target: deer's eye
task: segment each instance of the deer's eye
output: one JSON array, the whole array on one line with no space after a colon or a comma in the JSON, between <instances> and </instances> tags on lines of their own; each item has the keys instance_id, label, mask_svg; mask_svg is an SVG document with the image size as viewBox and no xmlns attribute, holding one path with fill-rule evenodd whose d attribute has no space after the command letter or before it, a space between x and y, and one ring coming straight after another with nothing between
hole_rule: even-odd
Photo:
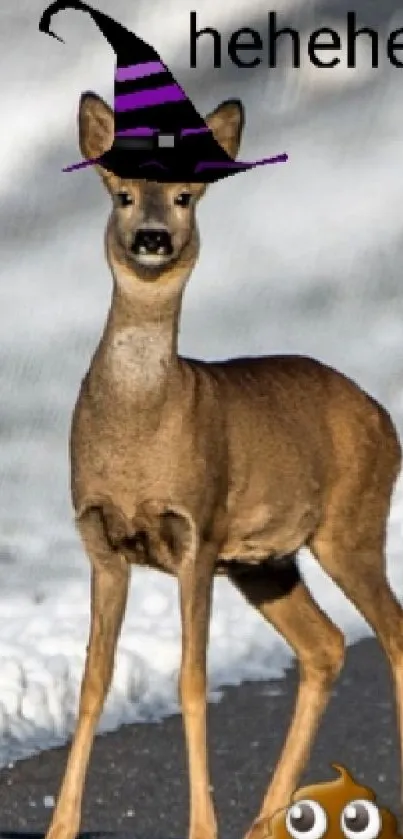
<instances>
[{"instance_id":1,"label":"deer's eye","mask_svg":"<svg viewBox=\"0 0 403 839\"><path fill-rule=\"evenodd\" d=\"M188 207L190 203L192 197L191 193L187 192L184 191L175 197L175 203L177 206L184 207Z\"/></svg>"},{"instance_id":2,"label":"deer's eye","mask_svg":"<svg viewBox=\"0 0 403 839\"><path fill-rule=\"evenodd\" d=\"M128 193L124 191L121 191L117 193L116 198L118 205L124 207L133 204L133 199Z\"/></svg>"}]
</instances>

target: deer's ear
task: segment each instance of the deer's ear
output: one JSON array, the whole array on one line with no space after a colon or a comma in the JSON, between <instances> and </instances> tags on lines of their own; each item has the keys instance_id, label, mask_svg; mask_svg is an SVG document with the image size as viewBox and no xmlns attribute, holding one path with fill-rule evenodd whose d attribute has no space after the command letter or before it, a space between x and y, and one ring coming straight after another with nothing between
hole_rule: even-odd
<instances>
[{"instance_id":1,"label":"deer's ear","mask_svg":"<svg viewBox=\"0 0 403 839\"><path fill-rule=\"evenodd\" d=\"M79 108L79 141L81 153L85 159L96 158L100 156L112 146L114 137L114 119L113 112L109 105L101 98L95 94L91 93L86 93L81 96Z\"/></svg>"},{"instance_id":2,"label":"deer's ear","mask_svg":"<svg viewBox=\"0 0 403 839\"><path fill-rule=\"evenodd\" d=\"M240 100L233 99L225 101L206 117L205 121L207 125L212 132L215 139L229 156L234 160L238 153L240 145L244 123L244 111L243 106ZM207 188L208 184L196 183L191 185L196 198L199 199L203 196Z\"/></svg>"},{"instance_id":3,"label":"deer's ear","mask_svg":"<svg viewBox=\"0 0 403 839\"><path fill-rule=\"evenodd\" d=\"M86 160L99 157L111 148L114 138L114 117L112 109L100 96L90 92L82 94L80 101L78 118L79 130L79 142L81 153ZM114 176L109 172L99 165L94 165L109 191L112 192Z\"/></svg>"},{"instance_id":4,"label":"deer's ear","mask_svg":"<svg viewBox=\"0 0 403 839\"><path fill-rule=\"evenodd\" d=\"M244 110L241 101L233 99L225 101L206 117L206 122L213 134L215 139L230 157L234 159L238 153L244 124Z\"/></svg>"}]
</instances>

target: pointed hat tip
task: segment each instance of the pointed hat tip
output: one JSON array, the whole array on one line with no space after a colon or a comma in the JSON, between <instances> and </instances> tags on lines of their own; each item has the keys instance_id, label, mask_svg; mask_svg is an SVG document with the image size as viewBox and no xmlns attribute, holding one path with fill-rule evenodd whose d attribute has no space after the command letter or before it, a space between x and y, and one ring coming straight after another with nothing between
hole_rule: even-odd
<instances>
[{"instance_id":1,"label":"pointed hat tip","mask_svg":"<svg viewBox=\"0 0 403 839\"><path fill-rule=\"evenodd\" d=\"M115 20L97 9L93 8L87 3L80 0L54 0L43 13L39 26L40 31L52 36L64 43L63 39L50 30L50 23L53 15L62 10L73 9L88 13L96 24L116 54L121 53L132 54L135 41L138 46L143 43L140 39Z\"/></svg>"},{"instance_id":2,"label":"pointed hat tip","mask_svg":"<svg viewBox=\"0 0 403 839\"><path fill-rule=\"evenodd\" d=\"M46 33L44 34L47 34L52 37L56 39L60 42L64 44L66 44L65 43L64 39L59 36L54 32L53 32L49 29L42 29L40 30Z\"/></svg>"},{"instance_id":3,"label":"pointed hat tip","mask_svg":"<svg viewBox=\"0 0 403 839\"><path fill-rule=\"evenodd\" d=\"M39 31L52 37L64 44L65 42L64 40L49 28L51 20L54 14L62 8L64 4L62 4L55 2L48 6L43 13L39 23Z\"/></svg>"},{"instance_id":4,"label":"pointed hat tip","mask_svg":"<svg viewBox=\"0 0 403 839\"><path fill-rule=\"evenodd\" d=\"M73 9L90 13L93 17L93 13L100 15L93 9L81 0L54 0L45 10L42 15L39 25L39 29L40 31L53 37L65 44L65 40L49 29L52 17L60 11L63 11L69 9Z\"/></svg>"}]
</instances>

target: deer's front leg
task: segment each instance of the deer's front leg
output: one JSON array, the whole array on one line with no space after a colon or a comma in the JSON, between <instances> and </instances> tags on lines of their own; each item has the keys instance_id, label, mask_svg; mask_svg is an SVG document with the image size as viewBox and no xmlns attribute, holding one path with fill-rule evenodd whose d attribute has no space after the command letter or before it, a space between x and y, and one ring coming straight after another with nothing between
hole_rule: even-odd
<instances>
[{"instance_id":1,"label":"deer's front leg","mask_svg":"<svg viewBox=\"0 0 403 839\"><path fill-rule=\"evenodd\" d=\"M61 788L46 839L74 839L79 830L83 789L95 731L112 677L115 651L126 604L129 578L128 564L121 554L111 549L105 537L99 512L93 509L86 514L79 526L84 545L91 560L92 569L91 588L91 628L80 698L78 720L71 746Z\"/></svg>"},{"instance_id":2,"label":"deer's front leg","mask_svg":"<svg viewBox=\"0 0 403 839\"><path fill-rule=\"evenodd\" d=\"M182 627L182 654L180 674L180 696L187 751L190 794L190 816L189 839L215 839L217 832L215 812L210 787L207 747L206 695L207 691L206 667L215 555L211 546L204 546L192 555L191 551L183 560L178 576L179 580Z\"/></svg>"}]
</instances>

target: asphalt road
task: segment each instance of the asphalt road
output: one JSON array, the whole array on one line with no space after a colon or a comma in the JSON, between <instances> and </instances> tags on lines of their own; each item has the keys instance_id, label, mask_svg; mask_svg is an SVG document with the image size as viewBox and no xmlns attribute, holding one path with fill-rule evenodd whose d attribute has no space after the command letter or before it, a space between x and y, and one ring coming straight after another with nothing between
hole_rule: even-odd
<instances>
[{"instance_id":1,"label":"asphalt road","mask_svg":"<svg viewBox=\"0 0 403 839\"><path fill-rule=\"evenodd\" d=\"M82 829L84 835L124 835L140 839L179 839L186 836L187 814L187 789L184 748L180 716L175 716L161 723L126 726L114 733L98 737L96 741L86 791ZM335 778L330 762L342 762L358 780L375 790L378 802L399 814L399 765L393 695L388 666L377 644L371 639L349 648L345 667L336 687L303 780L318 782ZM209 723L212 775L222 837L241 837L257 810L280 749L292 708L297 678L296 671L291 671L286 679L278 682L246 684L238 688L227 689L221 702L210 706ZM66 748L52 750L15 764L14 768L0 771L0 838L5 839L42 836L52 812L45 806L46 797L56 794L66 758Z\"/></svg>"}]
</instances>

